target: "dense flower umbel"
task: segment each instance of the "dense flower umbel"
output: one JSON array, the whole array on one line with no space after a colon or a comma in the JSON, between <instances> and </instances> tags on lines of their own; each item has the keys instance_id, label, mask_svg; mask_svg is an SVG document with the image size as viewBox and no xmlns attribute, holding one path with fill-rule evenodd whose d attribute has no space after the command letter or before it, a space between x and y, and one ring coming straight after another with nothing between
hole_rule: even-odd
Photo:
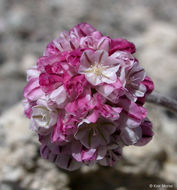
<instances>
[{"instance_id":1,"label":"dense flower umbel","mask_svg":"<svg viewBox=\"0 0 177 190\"><path fill-rule=\"evenodd\" d=\"M120 159L122 152L122 147L130 145L143 146L151 140L153 135L151 123L146 116L147 114L146 110L143 106L147 94L151 93L154 87L151 79L145 74L144 70L139 64L137 59L132 55L135 51L135 45L124 39L115 39L105 36L88 24L83 23L76 26L69 31L61 33L59 37L48 44L44 52L43 56L38 59L37 65L27 71L27 84L24 90L24 102L25 114L31 120L30 128L38 134L41 145L40 151L43 158L47 159L55 163L60 167L69 170L74 170L78 168L83 164L90 165L96 163L103 165L113 166L116 161Z\"/></svg>"}]
</instances>

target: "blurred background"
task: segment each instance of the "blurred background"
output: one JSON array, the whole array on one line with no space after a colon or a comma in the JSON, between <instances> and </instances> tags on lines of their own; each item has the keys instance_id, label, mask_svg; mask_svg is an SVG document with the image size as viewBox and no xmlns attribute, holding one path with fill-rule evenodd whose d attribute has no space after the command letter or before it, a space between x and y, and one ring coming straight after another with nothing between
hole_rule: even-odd
<instances>
[{"instance_id":1,"label":"blurred background","mask_svg":"<svg viewBox=\"0 0 177 190\"><path fill-rule=\"evenodd\" d=\"M162 108L148 104L146 106L149 112L149 117L153 123L155 135L151 143L143 147L129 147L124 150L124 158L113 168L101 168L97 166L91 168L83 167L81 171L73 172L66 172L59 169L53 164L41 159L39 155L39 146L36 136L28 130L29 122L24 116L21 101L23 97L23 89L26 83L25 81L26 69L34 65L38 56L41 56L46 44L54 38L63 30L67 30L81 22L86 22L92 25L106 35L113 37L120 37L125 38L135 43L137 47L137 51L136 56L149 75L154 80L156 91L177 99L177 0L64 0L0 0L0 190L93 190L120 190L177 189L177 117L172 113Z\"/></svg>"}]
</instances>

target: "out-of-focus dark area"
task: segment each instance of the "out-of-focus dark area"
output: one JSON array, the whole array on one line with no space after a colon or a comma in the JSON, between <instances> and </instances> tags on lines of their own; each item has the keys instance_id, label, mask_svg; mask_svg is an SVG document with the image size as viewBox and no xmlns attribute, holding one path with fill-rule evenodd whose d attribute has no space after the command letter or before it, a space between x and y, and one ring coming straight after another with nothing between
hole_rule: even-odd
<instances>
[{"instance_id":1,"label":"out-of-focus dark area","mask_svg":"<svg viewBox=\"0 0 177 190\"><path fill-rule=\"evenodd\" d=\"M129 147L124 150L124 158L113 168L101 168L97 166L90 168L84 167L79 171L70 173L59 169L53 164L41 159L39 155L39 144L36 136L28 130L29 122L24 116L21 101L23 97L23 88L26 84L25 80L26 70L35 64L37 57L41 55L47 43L54 38L63 30L67 30L81 22L86 22L92 25L106 35L125 38L135 43L137 47L137 51L136 56L149 75L154 80L156 91L177 99L177 0L171 0L78 0L0 0L0 190L67 190L71 189L76 190L128 190L167 189L173 190L177 189L177 117L172 113L162 108L148 104L146 106L149 112L149 117L153 123L155 135L152 141L144 147Z\"/></svg>"}]
</instances>

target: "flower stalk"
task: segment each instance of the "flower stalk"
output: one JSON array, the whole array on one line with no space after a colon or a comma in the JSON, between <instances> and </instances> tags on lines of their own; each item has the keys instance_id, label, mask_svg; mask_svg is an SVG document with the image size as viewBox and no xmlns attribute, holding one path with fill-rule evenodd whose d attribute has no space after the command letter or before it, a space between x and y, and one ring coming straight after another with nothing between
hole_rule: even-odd
<instances>
[{"instance_id":1,"label":"flower stalk","mask_svg":"<svg viewBox=\"0 0 177 190\"><path fill-rule=\"evenodd\" d=\"M168 97L162 95L156 92L155 92L151 94L146 97L146 102L151 103L162 106L172 111L177 114L177 101L175 99Z\"/></svg>"}]
</instances>

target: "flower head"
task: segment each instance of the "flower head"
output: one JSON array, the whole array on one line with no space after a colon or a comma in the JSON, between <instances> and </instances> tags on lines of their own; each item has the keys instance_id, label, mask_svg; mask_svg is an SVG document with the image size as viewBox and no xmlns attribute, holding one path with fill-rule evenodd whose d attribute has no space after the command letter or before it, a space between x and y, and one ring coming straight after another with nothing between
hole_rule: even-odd
<instances>
[{"instance_id":1,"label":"flower head","mask_svg":"<svg viewBox=\"0 0 177 190\"><path fill-rule=\"evenodd\" d=\"M143 146L151 140L153 135L151 122L147 119L147 111L143 106L146 95L152 92L153 88L153 82L146 74L144 70L139 64L137 59L132 55L136 50L134 44L124 39L113 39L103 35L89 24L83 23L74 27L68 32L62 32L59 37L48 44L42 56L37 61L37 65L27 71L27 84L24 90L24 95L25 99L23 102L26 116L30 119L30 128L38 134L41 145L40 151L43 158L50 160L60 167L69 170L74 170L79 168L82 164L90 165L95 163L112 166L121 158L123 147L130 145Z\"/></svg>"}]
</instances>

